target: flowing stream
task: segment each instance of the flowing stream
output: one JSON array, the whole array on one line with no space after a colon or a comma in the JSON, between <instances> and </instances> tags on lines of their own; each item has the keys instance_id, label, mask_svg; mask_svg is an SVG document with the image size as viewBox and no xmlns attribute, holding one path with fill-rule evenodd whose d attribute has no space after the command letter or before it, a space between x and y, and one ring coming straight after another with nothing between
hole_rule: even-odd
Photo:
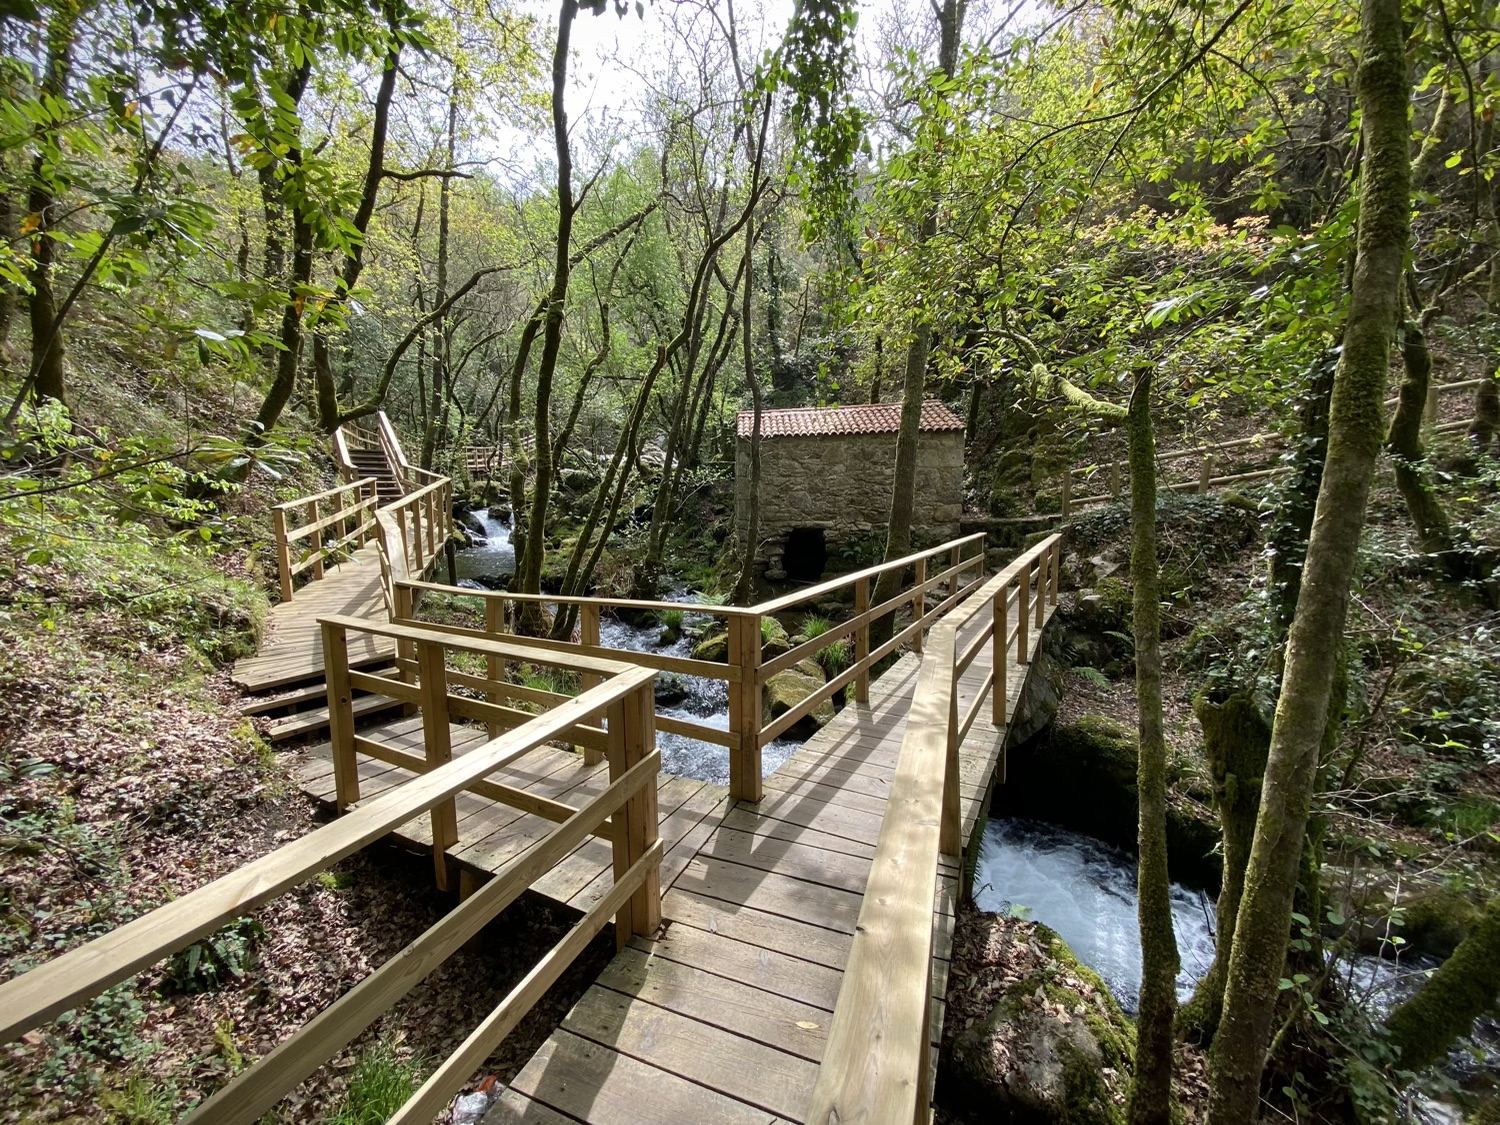
<instances>
[{"instance_id":1,"label":"flowing stream","mask_svg":"<svg viewBox=\"0 0 1500 1125\"><path fill-rule=\"evenodd\" d=\"M1056 931L1082 962L1096 971L1126 1011L1134 1015L1138 1006L1141 959L1138 930L1135 856L1108 844L1047 823L1015 819L991 819L985 828L974 877L974 900L981 909L996 913L1022 913ZM1204 892L1174 883L1172 890L1174 925L1182 964L1177 983L1178 999L1186 999L1213 962L1214 899Z\"/></svg>"},{"instance_id":2,"label":"flowing stream","mask_svg":"<svg viewBox=\"0 0 1500 1125\"><path fill-rule=\"evenodd\" d=\"M685 614L679 636L664 635L661 625L633 625L606 615L600 622L601 643L609 648L690 658L699 629L713 627L719 619L689 611L694 598L684 587L670 591L666 599L684 603ZM663 672L657 678L657 714L687 720L728 731L728 688L726 682ZM509 526L479 510L472 513L486 531L482 542L475 536L474 545L456 553L456 566L460 586L487 588L490 582L514 574L516 562ZM657 737L665 772L727 786L729 780L729 748L658 730ZM769 775L802 745L795 739L779 739L762 749L762 774Z\"/></svg>"},{"instance_id":3,"label":"flowing stream","mask_svg":"<svg viewBox=\"0 0 1500 1125\"><path fill-rule=\"evenodd\" d=\"M1095 970L1126 1011L1134 1016L1138 1007L1141 958L1138 930L1135 856L1118 848L1053 824L1019 819L991 819L986 826L974 875L974 903L988 912L1024 914L1058 932L1081 962ZM1423 960L1400 963L1371 956L1355 956L1341 968L1347 994L1379 1020L1418 988L1436 962ZM1178 999L1186 999L1213 962L1216 901L1203 891L1172 884L1174 927L1182 964L1177 983ZM1474 1036L1456 1045L1444 1070L1457 1083L1500 1068L1500 1021L1485 1016L1476 1023ZM1463 1115L1455 1107L1412 1090L1405 1099L1408 1112L1426 1125L1456 1125Z\"/></svg>"}]
</instances>

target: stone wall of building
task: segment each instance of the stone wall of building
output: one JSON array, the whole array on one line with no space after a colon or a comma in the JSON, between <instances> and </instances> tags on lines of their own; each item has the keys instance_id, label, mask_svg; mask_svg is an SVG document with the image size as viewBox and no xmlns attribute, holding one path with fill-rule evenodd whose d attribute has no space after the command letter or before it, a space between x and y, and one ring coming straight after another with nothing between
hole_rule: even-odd
<instances>
[{"instance_id":1,"label":"stone wall of building","mask_svg":"<svg viewBox=\"0 0 1500 1125\"><path fill-rule=\"evenodd\" d=\"M795 528L822 529L830 545L855 540L886 528L893 483L896 437L894 433L763 438L761 447L760 542L757 558L776 560L785 534ZM913 529L950 537L958 535L962 504L964 434L958 430L920 434ZM738 438L736 468L736 535L743 551L749 503L750 439Z\"/></svg>"}]
</instances>

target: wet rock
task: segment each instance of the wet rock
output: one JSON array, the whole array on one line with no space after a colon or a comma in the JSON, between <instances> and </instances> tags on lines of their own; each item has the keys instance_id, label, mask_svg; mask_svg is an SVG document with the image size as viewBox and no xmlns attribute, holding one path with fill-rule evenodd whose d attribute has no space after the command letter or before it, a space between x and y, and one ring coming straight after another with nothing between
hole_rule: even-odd
<instances>
[{"instance_id":1,"label":"wet rock","mask_svg":"<svg viewBox=\"0 0 1500 1125\"><path fill-rule=\"evenodd\" d=\"M1062 699L1066 666L1059 653L1061 633L1055 629L1048 629L1036 654L1024 688L1014 710L1009 728L1009 741L1011 745L1020 745L1029 741L1048 727L1052 723Z\"/></svg>"},{"instance_id":2,"label":"wet rock","mask_svg":"<svg viewBox=\"0 0 1500 1125\"><path fill-rule=\"evenodd\" d=\"M471 542L482 543L486 542L487 538L484 525L471 511L464 511L456 516L457 522L462 526Z\"/></svg>"},{"instance_id":3,"label":"wet rock","mask_svg":"<svg viewBox=\"0 0 1500 1125\"><path fill-rule=\"evenodd\" d=\"M728 631L716 631L708 634L694 646L692 655L694 659L724 663L728 658Z\"/></svg>"},{"instance_id":4,"label":"wet rock","mask_svg":"<svg viewBox=\"0 0 1500 1125\"><path fill-rule=\"evenodd\" d=\"M1109 718L1088 716L1015 748L1007 756L1007 784L997 788L995 813L1048 821L1133 851L1136 845L1138 813L1137 771L1138 747L1135 733ZM1213 854L1220 839L1216 816L1206 807L1184 800L1171 803L1166 820L1171 877L1199 886L1217 887L1221 861ZM1173 780L1182 763L1169 763L1169 782Z\"/></svg>"},{"instance_id":5,"label":"wet rock","mask_svg":"<svg viewBox=\"0 0 1500 1125\"><path fill-rule=\"evenodd\" d=\"M511 523L512 515L510 506L506 503L494 503L488 508L487 513L490 518L495 519L507 524Z\"/></svg>"},{"instance_id":6,"label":"wet rock","mask_svg":"<svg viewBox=\"0 0 1500 1125\"><path fill-rule=\"evenodd\" d=\"M763 722L768 723L785 714L827 683L820 667L814 661L801 661L796 667L778 672L765 682L763 698ZM790 732L797 737L806 738L834 719L836 711L832 700L824 700L806 716L793 725Z\"/></svg>"},{"instance_id":7,"label":"wet rock","mask_svg":"<svg viewBox=\"0 0 1500 1125\"><path fill-rule=\"evenodd\" d=\"M659 673L654 684L654 698L657 706L676 706L688 699L690 692L681 677L670 673Z\"/></svg>"},{"instance_id":8,"label":"wet rock","mask_svg":"<svg viewBox=\"0 0 1500 1125\"><path fill-rule=\"evenodd\" d=\"M950 1097L962 1107L983 1110L987 1118L1035 1125L1120 1125L1124 1120L1124 1098L1133 1050L1133 1029L1099 977L1078 962L1055 932L1038 925L1033 941L1048 962L1004 990L987 1018L959 1034L944 1065L944 1085Z\"/></svg>"}]
</instances>

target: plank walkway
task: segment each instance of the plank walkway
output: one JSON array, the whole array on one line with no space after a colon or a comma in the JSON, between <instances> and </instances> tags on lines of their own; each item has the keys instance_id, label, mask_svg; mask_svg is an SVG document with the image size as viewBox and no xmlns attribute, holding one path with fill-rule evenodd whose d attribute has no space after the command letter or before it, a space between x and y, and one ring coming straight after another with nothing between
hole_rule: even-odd
<instances>
[{"instance_id":1,"label":"plank walkway","mask_svg":"<svg viewBox=\"0 0 1500 1125\"><path fill-rule=\"evenodd\" d=\"M659 786L663 865L663 928L653 940L633 938L515 1079L485 1122L607 1125L802 1121L834 1009L904 732L921 658L907 654L872 685L869 705L847 707L766 780L766 795L758 805L732 805L721 787L663 774ZM464 868L488 873L532 845L551 828L550 822L468 795L459 797L460 846L452 853ZM501 780L559 801L598 792L606 782L605 766L585 767L579 754L543 749L502 773ZM960 788L964 840L973 838L1006 737L981 717L960 749ZM535 886L538 891L584 911L608 889L612 877L608 844L591 839ZM931 982L938 1015L931 1033L935 1066L961 867L944 859L935 909L936 953ZM325 746L311 751L302 780L308 792L331 804L333 784ZM365 732L421 753L420 721L408 718ZM362 759L363 794L370 795L412 776L397 768ZM980 687L990 668L988 646L960 680L960 714ZM1007 697L1012 714L1030 667L1011 653ZM410 846L430 845L427 817L401 830ZM478 728L454 727L455 754L482 740ZM1028 661L1042 631L1032 629Z\"/></svg>"},{"instance_id":2,"label":"plank walkway","mask_svg":"<svg viewBox=\"0 0 1500 1125\"><path fill-rule=\"evenodd\" d=\"M305 584L291 601L273 605L268 618L266 635L256 655L235 662L232 680L250 692L261 691L324 677L324 663L319 618L341 615L385 620L386 612L380 584L381 575L377 549L372 542L356 551L348 561L328 567L323 578ZM393 642L358 633L349 638L350 663L354 668L390 659L394 654Z\"/></svg>"}]
</instances>

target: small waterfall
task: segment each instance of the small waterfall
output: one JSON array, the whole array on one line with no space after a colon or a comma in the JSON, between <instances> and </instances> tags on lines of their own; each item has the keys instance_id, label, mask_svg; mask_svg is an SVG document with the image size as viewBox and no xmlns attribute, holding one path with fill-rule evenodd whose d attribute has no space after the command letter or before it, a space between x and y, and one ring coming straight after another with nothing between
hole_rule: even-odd
<instances>
[{"instance_id":1,"label":"small waterfall","mask_svg":"<svg viewBox=\"0 0 1500 1125\"><path fill-rule=\"evenodd\" d=\"M456 572L461 584L466 580L476 586L485 586L481 579L497 579L514 574L516 567L515 553L511 540L511 528L482 509L469 513L483 527L483 541L475 537L473 546L455 553Z\"/></svg>"}]
</instances>

